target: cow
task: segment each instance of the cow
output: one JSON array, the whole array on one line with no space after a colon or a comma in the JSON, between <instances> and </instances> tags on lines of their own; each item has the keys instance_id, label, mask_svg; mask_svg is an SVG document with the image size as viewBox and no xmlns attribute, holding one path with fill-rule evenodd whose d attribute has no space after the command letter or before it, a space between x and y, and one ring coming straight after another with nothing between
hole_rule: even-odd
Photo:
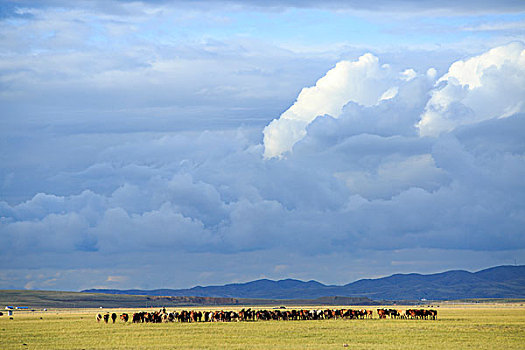
<instances>
[{"instance_id":1,"label":"cow","mask_svg":"<svg viewBox=\"0 0 525 350\"><path fill-rule=\"evenodd\" d=\"M230 320L235 321L239 321L239 314L237 312L231 311L230 314ZM200 318L199 316L199 320L200 322Z\"/></svg>"},{"instance_id":2,"label":"cow","mask_svg":"<svg viewBox=\"0 0 525 350\"><path fill-rule=\"evenodd\" d=\"M416 310L414 309L407 309L405 312L405 314L407 318L411 318L413 319L417 317L416 312Z\"/></svg>"},{"instance_id":3,"label":"cow","mask_svg":"<svg viewBox=\"0 0 525 350\"><path fill-rule=\"evenodd\" d=\"M96 321L99 322L101 321L102 317L102 316L99 312L96 316Z\"/></svg>"},{"instance_id":4,"label":"cow","mask_svg":"<svg viewBox=\"0 0 525 350\"><path fill-rule=\"evenodd\" d=\"M401 311L393 309L389 309L391 318L397 318L401 316Z\"/></svg>"},{"instance_id":5,"label":"cow","mask_svg":"<svg viewBox=\"0 0 525 350\"><path fill-rule=\"evenodd\" d=\"M132 317L132 322L135 323L143 323L144 321L144 312L136 312L138 313L134 313Z\"/></svg>"},{"instance_id":6,"label":"cow","mask_svg":"<svg viewBox=\"0 0 525 350\"><path fill-rule=\"evenodd\" d=\"M387 314L386 311L387 310L381 309L377 309L377 312L380 319L385 319Z\"/></svg>"},{"instance_id":7,"label":"cow","mask_svg":"<svg viewBox=\"0 0 525 350\"><path fill-rule=\"evenodd\" d=\"M117 318L117 314L116 313L112 313L111 315L112 323L116 323L115 322Z\"/></svg>"},{"instance_id":8,"label":"cow","mask_svg":"<svg viewBox=\"0 0 525 350\"><path fill-rule=\"evenodd\" d=\"M437 317L437 311L435 310L428 310L432 319L435 320Z\"/></svg>"},{"instance_id":9,"label":"cow","mask_svg":"<svg viewBox=\"0 0 525 350\"><path fill-rule=\"evenodd\" d=\"M406 310L405 314L407 318L418 319L427 319L429 318L435 320L437 316L437 311L435 310L415 309L410 309Z\"/></svg>"},{"instance_id":10,"label":"cow","mask_svg":"<svg viewBox=\"0 0 525 350\"><path fill-rule=\"evenodd\" d=\"M109 315L110 317L109 313L107 313L103 315L104 322L107 323L108 323L109 319Z\"/></svg>"},{"instance_id":11,"label":"cow","mask_svg":"<svg viewBox=\"0 0 525 350\"><path fill-rule=\"evenodd\" d=\"M127 321L128 323L129 315L126 313L124 313L120 315L120 319L124 322L126 323Z\"/></svg>"}]
</instances>

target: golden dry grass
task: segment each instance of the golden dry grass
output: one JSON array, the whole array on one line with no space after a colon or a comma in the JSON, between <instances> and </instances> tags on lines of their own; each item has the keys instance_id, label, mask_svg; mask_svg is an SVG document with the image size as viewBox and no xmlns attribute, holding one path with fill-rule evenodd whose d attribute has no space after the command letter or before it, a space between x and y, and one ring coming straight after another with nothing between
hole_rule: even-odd
<instances>
[{"instance_id":1,"label":"golden dry grass","mask_svg":"<svg viewBox=\"0 0 525 350\"><path fill-rule=\"evenodd\" d=\"M438 320L379 320L376 313L374 320L269 321L222 323L203 323L125 324L118 320L116 324L96 323L95 316L99 309L65 310L41 312L16 312L12 320L5 316L0 317L1 349L215 349L219 348L238 349L325 349L337 348L358 349L380 348L385 349L523 349L525 342L525 307L519 304L479 306L449 305L438 308ZM119 313L131 310L102 310Z\"/></svg>"}]
</instances>

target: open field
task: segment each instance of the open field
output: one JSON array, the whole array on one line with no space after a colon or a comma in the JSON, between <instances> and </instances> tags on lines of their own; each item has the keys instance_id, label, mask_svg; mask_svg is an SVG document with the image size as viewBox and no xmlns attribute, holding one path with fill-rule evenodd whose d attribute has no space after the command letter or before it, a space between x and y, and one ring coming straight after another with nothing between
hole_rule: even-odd
<instances>
[{"instance_id":1,"label":"open field","mask_svg":"<svg viewBox=\"0 0 525 350\"><path fill-rule=\"evenodd\" d=\"M220 323L197 323L125 324L119 320L114 324L96 323L95 316L101 309L51 310L47 311L25 312L16 311L12 320L5 316L0 317L1 349L103 349L114 348L131 349L188 348L271 349L309 349L344 348L343 344L348 344L348 349L368 349L372 348L393 349L419 349L423 348L444 349L458 348L483 349L522 349L525 342L525 307L521 304L507 304L463 305L443 305L438 308L438 320L378 320L375 311L373 320L268 321ZM134 311L129 309L102 310L120 313Z\"/></svg>"}]
</instances>

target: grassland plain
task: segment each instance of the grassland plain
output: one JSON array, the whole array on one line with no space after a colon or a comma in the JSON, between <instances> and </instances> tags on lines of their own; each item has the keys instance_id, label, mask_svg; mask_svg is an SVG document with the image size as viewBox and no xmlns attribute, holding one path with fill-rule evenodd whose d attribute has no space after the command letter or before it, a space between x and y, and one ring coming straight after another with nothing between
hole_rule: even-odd
<instances>
[{"instance_id":1,"label":"grassland plain","mask_svg":"<svg viewBox=\"0 0 525 350\"><path fill-rule=\"evenodd\" d=\"M119 320L114 324L96 323L95 316L101 309L76 309L27 312L15 312L12 320L5 316L0 317L0 349L215 349L219 348L238 349L329 349L344 348L344 344L348 344L348 349L368 349L372 348L393 349L523 349L525 342L525 307L521 304L493 305L442 305L438 309L438 320L379 320L374 312L375 319L367 320L272 321L220 323L201 323L125 324ZM135 311L128 309L104 309L103 311L122 313Z\"/></svg>"}]
</instances>

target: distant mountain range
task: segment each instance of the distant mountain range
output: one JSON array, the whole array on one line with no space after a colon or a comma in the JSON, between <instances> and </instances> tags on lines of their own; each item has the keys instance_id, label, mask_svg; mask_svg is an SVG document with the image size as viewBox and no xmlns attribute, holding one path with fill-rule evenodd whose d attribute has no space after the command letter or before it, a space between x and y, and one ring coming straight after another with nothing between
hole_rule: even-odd
<instances>
[{"instance_id":1,"label":"distant mountain range","mask_svg":"<svg viewBox=\"0 0 525 350\"><path fill-rule=\"evenodd\" d=\"M420 299L437 300L447 300L477 298L525 298L525 265L518 266L498 266L472 273L467 271L456 270L433 274L395 274L388 277L373 279L364 279L341 286L327 285L314 281L303 282L299 280L289 279L275 281L264 279L249 282L205 287L199 286L188 289L124 290L110 289L89 289L81 292L116 294L160 296L184 296L230 298L275 299L311 299L334 296L349 297L364 297L376 300L416 300Z\"/></svg>"}]
</instances>

